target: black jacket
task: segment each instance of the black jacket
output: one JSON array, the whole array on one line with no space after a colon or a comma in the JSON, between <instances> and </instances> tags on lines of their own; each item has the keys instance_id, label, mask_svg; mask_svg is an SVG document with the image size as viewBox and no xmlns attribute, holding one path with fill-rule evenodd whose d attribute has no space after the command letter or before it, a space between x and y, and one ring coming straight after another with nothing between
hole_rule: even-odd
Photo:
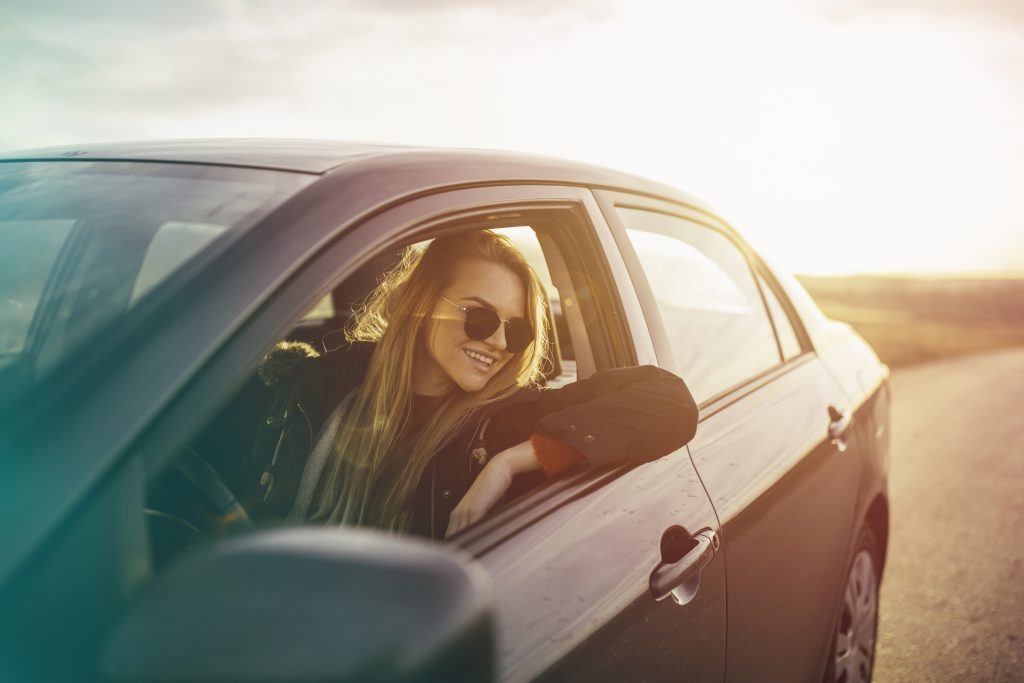
<instances>
[{"instance_id":1,"label":"black jacket","mask_svg":"<svg viewBox=\"0 0 1024 683\"><path fill-rule=\"evenodd\" d=\"M640 463L659 458L685 445L694 435L697 422L697 407L684 381L654 365L608 370L557 389L525 389L504 400L477 410L463 429L436 454L425 470L414 499L413 533L436 538L444 537L450 513L484 466L480 459L471 452L482 445L490 456L540 433L578 449L594 467L623 462ZM264 387L262 397L251 403L267 405L248 457L225 476L254 518L282 519L288 514L297 491L305 462L329 413L362 380L374 345L358 344L320 357L304 345L278 345L258 371ZM543 473L524 474L512 486L519 491L541 481Z\"/></svg>"}]
</instances>

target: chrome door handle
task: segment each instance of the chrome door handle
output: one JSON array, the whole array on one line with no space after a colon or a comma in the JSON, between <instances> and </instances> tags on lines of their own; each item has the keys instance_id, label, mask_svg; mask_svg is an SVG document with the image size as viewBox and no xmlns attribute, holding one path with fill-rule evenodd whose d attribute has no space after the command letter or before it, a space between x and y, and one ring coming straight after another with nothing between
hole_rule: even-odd
<instances>
[{"instance_id":1,"label":"chrome door handle","mask_svg":"<svg viewBox=\"0 0 1024 683\"><path fill-rule=\"evenodd\" d=\"M853 415L851 411L847 409L841 411L830 405L828 409L830 420L828 431L828 436L831 443L836 446L838 452L845 452L848 445L848 432L853 420Z\"/></svg>"},{"instance_id":2,"label":"chrome door handle","mask_svg":"<svg viewBox=\"0 0 1024 683\"><path fill-rule=\"evenodd\" d=\"M660 601L671 595L676 604L684 605L693 600L699 589L701 572L714 556L719 546L718 534L710 529L703 529L689 538L683 527L673 526L666 530L662 538L662 561L655 567L650 576L650 591L655 600ZM680 559L675 557L674 549L682 541L687 541L693 545Z\"/></svg>"}]
</instances>

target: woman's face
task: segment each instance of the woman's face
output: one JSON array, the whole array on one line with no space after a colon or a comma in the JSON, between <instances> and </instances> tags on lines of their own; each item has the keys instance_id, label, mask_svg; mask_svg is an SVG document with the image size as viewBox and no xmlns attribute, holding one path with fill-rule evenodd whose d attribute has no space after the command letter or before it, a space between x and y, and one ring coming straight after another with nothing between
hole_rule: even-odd
<instances>
[{"instance_id":1,"label":"woman's face","mask_svg":"<svg viewBox=\"0 0 1024 683\"><path fill-rule=\"evenodd\" d=\"M514 355L506 350L505 325L500 325L490 337L482 340L469 339L464 330L465 312L440 297L435 304L432 316L424 327L423 342L418 350L413 369L413 390L417 394L435 395L445 392L453 383L466 392L480 391ZM525 286L518 276L506 266L482 259L467 259L456 264L452 282L441 294L462 307L484 307L493 309L502 320L527 317Z\"/></svg>"}]
</instances>

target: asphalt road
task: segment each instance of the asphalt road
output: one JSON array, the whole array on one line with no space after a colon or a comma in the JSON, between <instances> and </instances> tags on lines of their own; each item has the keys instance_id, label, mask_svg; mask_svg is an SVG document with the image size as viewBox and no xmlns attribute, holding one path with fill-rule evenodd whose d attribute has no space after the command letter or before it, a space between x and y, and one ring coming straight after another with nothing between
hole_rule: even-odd
<instances>
[{"instance_id":1,"label":"asphalt road","mask_svg":"<svg viewBox=\"0 0 1024 683\"><path fill-rule=\"evenodd\" d=\"M880 629L874 681L884 683L911 681L1024 681L1024 348L952 359L894 371L892 381L894 398L890 482L891 506L891 538L889 556L881 593Z\"/></svg>"}]
</instances>

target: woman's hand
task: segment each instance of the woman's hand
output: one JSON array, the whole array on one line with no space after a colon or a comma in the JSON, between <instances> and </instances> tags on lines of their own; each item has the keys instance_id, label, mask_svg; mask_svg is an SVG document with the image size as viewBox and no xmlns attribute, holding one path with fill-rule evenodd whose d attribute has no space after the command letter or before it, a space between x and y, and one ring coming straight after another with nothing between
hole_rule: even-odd
<instances>
[{"instance_id":1,"label":"woman's hand","mask_svg":"<svg viewBox=\"0 0 1024 683\"><path fill-rule=\"evenodd\" d=\"M465 495L452 511L446 533L446 538L451 536L481 519L500 499L508 489L515 474L535 469L540 469L541 465L530 441L524 441L497 454L489 461L474 481Z\"/></svg>"}]
</instances>

